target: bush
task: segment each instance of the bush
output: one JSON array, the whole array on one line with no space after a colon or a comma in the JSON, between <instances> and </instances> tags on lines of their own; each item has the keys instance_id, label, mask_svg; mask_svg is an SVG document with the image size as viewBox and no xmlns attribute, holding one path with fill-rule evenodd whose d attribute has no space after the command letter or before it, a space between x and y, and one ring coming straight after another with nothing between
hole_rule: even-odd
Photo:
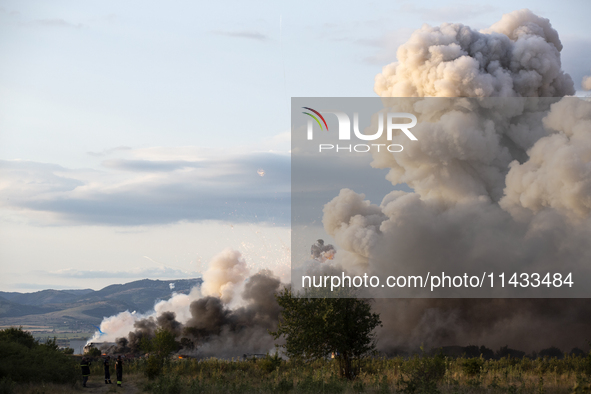
<instances>
[{"instance_id":1,"label":"bush","mask_svg":"<svg viewBox=\"0 0 591 394\"><path fill-rule=\"evenodd\" d=\"M162 372L163 366L163 360L151 354L146 361L144 369L144 374L148 379L152 380L160 376Z\"/></svg>"},{"instance_id":2,"label":"bush","mask_svg":"<svg viewBox=\"0 0 591 394\"><path fill-rule=\"evenodd\" d=\"M273 387L273 392L285 393L290 391L293 390L294 386L293 382L291 379L287 379L283 378Z\"/></svg>"},{"instance_id":3,"label":"bush","mask_svg":"<svg viewBox=\"0 0 591 394\"><path fill-rule=\"evenodd\" d=\"M583 370L586 376L590 378L591 378L591 351L590 351L586 358L584 363Z\"/></svg>"},{"instance_id":4,"label":"bush","mask_svg":"<svg viewBox=\"0 0 591 394\"><path fill-rule=\"evenodd\" d=\"M152 393L157 394L180 394L182 389L182 385L179 377L177 376L170 377L166 376L161 376L155 383L151 388Z\"/></svg>"},{"instance_id":5,"label":"bush","mask_svg":"<svg viewBox=\"0 0 591 394\"><path fill-rule=\"evenodd\" d=\"M101 351L97 348L93 346L94 347L90 347L86 354L86 356L93 357L99 357L102 355Z\"/></svg>"},{"instance_id":6,"label":"bush","mask_svg":"<svg viewBox=\"0 0 591 394\"><path fill-rule=\"evenodd\" d=\"M4 342L17 343L22 345L29 349L31 349L38 345L38 341L34 338L32 334L28 332L22 330L22 327L17 328L11 327L11 328L0 330L0 342Z\"/></svg>"},{"instance_id":7,"label":"bush","mask_svg":"<svg viewBox=\"0 0 591 394\"><path fill-rule=\"evenodd\" d=\"M143 351L150 353L147 363L145 374L149 379L153 379L157 377L162 373L165 362L167 361L171 354L179 348L179 344L175 340L175 335L169 331L164 329L157 329L153 338L142 338L140 345Z\"/></svg>"},{"instance_id":8,"label":"bush","mask_svg":"<svg viewBox=\"0 0 591 394\"><path fill-rule=\"evenodd\" d=\"M408 376L408 380L401 378L399 383L402 392L409 394L419 393L424 394L434 394L439 393L437 383L444 377L446 370L446 365L444 356L441 353L430 358L424 355L422 357L416 356L412 359L408 360L403 366L402 370Z\"/></svg>"},{"instance_id":9,"label":"bush","mask_svg":"<svg viewBox=\"0 0 591 394\"><path fill-rule=\"evenodd\" d=\"M323 381L312 379L314 378L309 375L299 382L297 386L297 391L305 393L319 393L323 391Z\"/></svg>"},{"instance_id":10,"label":"bush","mask_svg":"<svg viewBox=\"0 0 591 394\"><path fill-rule=\"evenodd\" d=\"M469 358L471 359L464 360L462 363L462 367L463 371L466 375L471 376L471 377L480 375L484 363L483 359L479 358Z\"/></svg>"},{"instance_id":11,"label":"bush","mask_svg":"<svg viewBox=\"0 0 591 394\"><path fill-rule=\"evenodd\" d=\"M281 361L282 361L278 354L277 353L272 356L268 355L264 358L263 359L258 361L257 364L259 368L263 371L267 373L270 373L274 371L281 365Z\"/></svg>"},{"instance_id":12,"label":"bush","mask_svg":"<svg viewBox=\"0 0 591 394\"><path fill-rule=\"evenodd\" d=\"M71 383L76 382L80 375L80 369L75 360L58 350L54 340L50 340L47 344L39 344L30 334L19 329L10 328L6 330L0 330L0 355L0 378L7 377L16 382L38 382Z\"/></svg>"}]
</instances>

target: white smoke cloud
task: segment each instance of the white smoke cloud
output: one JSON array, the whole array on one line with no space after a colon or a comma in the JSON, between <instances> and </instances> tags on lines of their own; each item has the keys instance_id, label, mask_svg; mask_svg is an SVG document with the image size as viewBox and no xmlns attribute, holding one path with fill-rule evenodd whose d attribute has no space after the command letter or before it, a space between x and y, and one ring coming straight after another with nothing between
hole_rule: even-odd
<instances>
[{"instance_id":1,"label":"white smoke cloud","mask_svg":"<svg viewBox=\"0 0 591 394\"><path fill-rule=\"evenodd\" d=\"M584 76L582 80L582 88L585 90L591 90L591 75L587 76Z\"/></svg>"},{"instance_id":2,"label":"white smoke cloud","mask_svg":"<svg viewBox=\"0 0 591 394\"><path fill-rule=\"evenodd\" d=\"M208 269L203 275L204 281L200 290L204 296L212 296L220 298L222 302L227 303L231 302L234 296L235 286L243 281L248 274L246 263L239 252L227 249L213 258Z\"/></svg>"},{"instance_id":3,"label":"white smoke cloud","mask_svg":"<svg viewBox=\"0 0 591 394\"><path fill-rule=\"evenodd\" d=\"M227 249L212 258L207 271L203 275L203 281L201 287L194 287L189 294L183 294L175 293L170 299L157 302L152 313L142 314L131 313L126 311L104 319L100 326L101 333L97 331L88 342L103 341L113 342L118 338L125 337L135 330L134 326L138 321L150 318L154 319L167 312L174 313L177 321L184 324L191 318L190 306L192 302L207 296L213 296L219 298L227 304L234 298L235 290L242 285L248 274L245 260L238 251Z\"/></svg>"},{"instance_id":4,"label":"white smoke cloud","mask_svg":"<svg viewBox=\"0 0 591 394\"><path fill-rule=\"evenodd\" d=\"M504 209L517 215L524 215L524 209L535 214L547 208L551 208L575 218L587 218L591 212L591 103L581 100L564 100L553 105L543 124L549 128L557 131L553 134L539 139L529 151L529 160L522 164L517 161L512 162L506 178L505 195L500 203Z\"/></svg>"},{"instance_id":5,"label":"white smoke cloud","mask_svg":"<svg viewBox=\"0 0 591 394\"><path fill-rule=\"evenodd\" d=\"M142 316L128 311L124 311L116 315L104 318L100 325L100 331L95 332L94 336L88 340L88 343L97 342L113 342L118 338L125 337L134 330L134 325Z\"/></svg>"},{"instance_id":6,"label":"white smoke cloud","mask_svg":"<svg viewBox=\"0 0 591 394\"><path fill-rule=\"evenodd\" d=\"M398 61L384 67L382 73L376 76L374 90L379 96L406 97L554 97L574 94L572 79L561 70L560 53L562 46L557 34L548 20L537 16L526 9L504 15L502 19L489 28L479 32L461 24L444 24L439 27L424 26L413 34L408 42L399 47L397 54Z\"/></svg>"},{"instance_id":7,"label":"white smoke cloud","mask_svg":"<svg viewBox=\"0 0 591 394\"><path fill-rule=\"evenodd\" d=\"M184 324L191 318L190 310L189 309L191 302L202 297L202 293L199 287L194 287L189 294L184 294L176 293L168 300L164 300L157 302L154 306L154 315L159 316L166 312L171 312L175 313L177 321Z\"/></svg>"},{"instance_id":8,"label":"white smoke cloud","mask_svg":"<svg viewBox=\"0 0 591 394\"><path fill-rule=\"evenodd\" d=\"M419 124L412 130L419 140L409 144L403 133L394 137L391 143L403 143L405 151L393 154L383 151L373 154L372 167L389 169L387 178L394 186L405 182L414 192L394 191L384 196L381 203L367 201L364 195L345 188L324 207L323 226L343 251L339 257L350 255L369 272L400 275L410 267L426 272L445 263L461 271L481 267L485 271L514 271L517 267L524 272L533 267L546 271L579 268L589 274L591 222L591 103L577 98L550 98L574 94L574 86L570 76L561 70L560 53L562 46L557 33L546 19L538 17L528 10L521 10L506 15L488 29L477 32L462 24L445 24L439 27L423 26L397 52L398 61L387 66L376 77L374 90L384 98L385 107L416 114ZM543 337L563 346L574 346L576 337L583 337L590 327L585 300L477 300L427 299L377 300L375 306L385 324L379 335L381 349L388 350L423 343L436 346L481 343L491 346L514 345L530 349L549 344ZM531 326L544 327L544 335L531 337ZM428 97L473 97L477 99L430 99ZM376 130L375 118L368 130ZM559 327L568 327L569 334L565 334ZM413 100L394 97L418 97Z\"/></svg>"}]
</instances>

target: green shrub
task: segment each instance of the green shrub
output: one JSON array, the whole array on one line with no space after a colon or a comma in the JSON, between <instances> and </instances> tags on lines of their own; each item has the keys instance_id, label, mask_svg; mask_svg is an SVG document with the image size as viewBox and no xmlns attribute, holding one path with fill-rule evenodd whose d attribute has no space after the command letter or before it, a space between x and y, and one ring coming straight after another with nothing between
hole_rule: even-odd
<instances>
[{"instance_id":1,"label":"green shrub","mask_svg":"<svg viewBox=\"0 0 591 394\"><path fill-rule=\"evenodd\" d=\"M583 368L583 372L585 373L587 377L591 378L591 350L585 359L585 360Z\"/></svg>"},{"instance_id":2,"label":"green shrub","mask_svg":"<svg viewBox=\"0 0 591 394\"><path fill-rule=\"evenodd\" d=\"M283 378L274 386L272 391L274 392L285 393L290 391L294 389L294 385L292 380L290 379Z\"/></svg>"},{"instance_id":3,"label":"green shrub","mask_svg":"<svg viewBox=\"0 0 591 394\"><path fill-rule=\"evenodd\" d=\"M297 387L297 391L303 393L318 393L323 391L323 381L313 379L312 375L308 375L302 380L298 383Z\"/></svg>"},{"instance_id":4,"label":"green shrub","mask_svg":"<svg viewBox=\"0 0 591 394\"><path fill-rule=\"evenodd\" d=\"M74 349L69 347L67 347L62 350L63 353L67 355L73 355L74 353Z\"/></svg>"},{"instance_id":5,"label":"green shrub","mask_svg":"<svg viewBox=\"0 0 591 394\"><path fill-rule=\"evenodd\" d=\"M98 348L94 347L90 347L86 354L86 356L93 357L100 357L102 354L100 350Z\"/></svg>"},{"instance_id":6,"label":"green shrub","mask_svg":"<svg viewBox=\"0 0 591 394\"><path fill-rule=\"evenodd\" d=\"M263 371L267 373L270 373L276 370L281 364L282 359L281 359L277 353L276 353L272 356L268 355L264 358L260 360L256 361L259 368Z\"/></svg>"},{"instance_id":7,"label":"green shrub","mask_svg":"<svg viewBox=\"0 0 591 394\"><path fill-rule=\"evenodd\" d=\"M576 378L576 382L571 391L574 394L586 394L591 393L591 382L589 382L589 380L584 377L580 375L579 374Z\"/></svg>"},{"instance_id":8,"label":"green shrub","mask_svg":"<svg viewBox=\"0 0 591 394\"><path fill-rule=\"evenodd\" d=\"M80 375L80 368L75 360L57 349L56 340L50 340L45 344L40 344L33 339L32 335L19 329L10 328L5 330L0 330L0 374L0 378L7 377L16 382L37 382L70 383L76 382Z\"/></svg>"},{"instance_id":9,"label":"green shrub","mask_svg":"<svg viewBox=\"0 0 591 394\"><path fill-rule=\"evenodd\" d=\"M157 394L180 394L182 390L182 386L181 381L179 377L175 375L171 377L167 376L163 376L159 377L157 381L152 385L151 389L152 393Z\"/></svg>"},{"instance_id":10,"label":"green shrub","mask_svg":"<svg viewBox=\"0 0 591 394\"><path fill-rule=\"evenodd\" d=\"M38 342L31 333L22 330L22 326L18 328L12 327L11 328L0 330L0 342L4 342L17 343L22 345L29 349L31 349L37 346Z\"/></svg>"},{"instance_id":11,"label":"green shrub","mask_svg":"<svg viewBox=\"0 0 591 394\"><path fill-rule=\"evenodd\" d=\"M356 381L353 385L353 389L355 393L361 393L365 391L365 385L360 381Z\"/></svg>"},{"instance_id":12,"label":"green shrub","mask_svg":"<svg viewBox=\"0 0 591 394\"><path fill-rule=\"evenodd\" d=\"M150 355L147 359L144 366L144 373L147 378L151 380L155 379L161 375L163 368L163 360L158 357L154 355Z\"/></svg>"},{"instance_id":13,"label":"green shrub","mask_svg":"<svg viewBox=\"0 0 591 394\"><path fill-rule=\"evenodd\" d=\"M420 356L416 356L403 364L402 371L408 376L408 380L401 378L399 383L402 392L409 394L419 393L424 394L434 394L439 393L437 383L444 377L446 370L446 366L445 359L441 353L432 357L428 357L424 355Z\"/></svg>"},{"instance_id":14,"label":"green shrub","mask_svg":"<svg viewBox=\"0 0 591 394\"><path fill-rule=\"evenodd\" d=\"M472 377L480 375L482 368L484 364L484 360L480 358L469 358L471 359L467 359L462 362L462 369L465 374Z\"/></svg>"}]
</instances>

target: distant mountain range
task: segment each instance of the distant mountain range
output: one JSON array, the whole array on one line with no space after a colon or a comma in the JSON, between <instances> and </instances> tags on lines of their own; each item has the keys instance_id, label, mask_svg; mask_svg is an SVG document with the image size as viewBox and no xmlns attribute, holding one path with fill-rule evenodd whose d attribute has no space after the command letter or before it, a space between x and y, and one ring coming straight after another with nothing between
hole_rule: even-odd
<instances>
[{"instance_id":1,"label":"distant mountain range","mask_svg":"<svg viewBox=\"0 0 591 394\"><path fill-rule=\"evenodd\" d=\"M40 325L60 328L60 330L79 330L89 325L99 324L102 319L126 310L144 313L152 309L156 301L169 299L173 293L189 293L192 288L201 285L203 279L193 279L167 280L166 281L145 279L124 284L111 285L97 291L91 289L69 290L44 290L32 293L0 292L0 326L15 325ZM174 283L174 290L170 288L170 283Z\"/></svg>"}]
</instances>

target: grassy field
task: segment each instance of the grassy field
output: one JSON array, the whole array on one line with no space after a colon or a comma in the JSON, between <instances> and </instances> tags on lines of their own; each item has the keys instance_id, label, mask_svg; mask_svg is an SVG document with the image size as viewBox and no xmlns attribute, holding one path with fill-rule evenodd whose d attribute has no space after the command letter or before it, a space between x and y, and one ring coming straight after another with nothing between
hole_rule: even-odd
<instances>
[{"instance_id":1,"label":"grassy field","mask_svg":"<svg viewBox=\"0 0 591 394\"><path fill-rule=\"evenodd\" d=\"M180 360L169 365L163 377L151 387L154 393L167 393L167 387L175 387L172 392L183 393L251 392L354 393L360 392L375 393L403 392L408 393L537 393L569 393L578 384L578 391L591 392L589 388L590 358L543 359L533 360L504 359L487 361L480 359L446 359L442 357L417 357L406 360L402 358L369 360L362 365L355 380L351 381L340 378L337 364L333 361L319 361L308 365L294 361L275 363L270 359L244 362Z\"/></svg>"},{"instance_id":2,"label":"grassy field","mask_svg":"<svg viewBox=\"0 0 591 394\"><path fill-rule=\"evenodd\" d=\"M293 360L287 361L268 358L247 361L179 359L168 361L162 376L151 381L144 377L146 360L131 361L126 364L124 374L124 387L120 389L104 385L102 363L98 359L92 366L89 393L117 392L166 394L217 393L390 393L460 394L464 393L521 394L590 393L591 356L544 359L526 359L505 358L498 360L484 360L480 358L465 358L451 359L431 356L406 359L400 358L387 359L377 358L366 360L359 368L356 379L350 381L339 377L338 365L333 360L322 360L307 364ZM25 384L16 386L16 393L38 394L56 392L73 393L83 391L79 383L75 385L53 386L44 388L39 385Z\"/></svg>"}]
</instances>

